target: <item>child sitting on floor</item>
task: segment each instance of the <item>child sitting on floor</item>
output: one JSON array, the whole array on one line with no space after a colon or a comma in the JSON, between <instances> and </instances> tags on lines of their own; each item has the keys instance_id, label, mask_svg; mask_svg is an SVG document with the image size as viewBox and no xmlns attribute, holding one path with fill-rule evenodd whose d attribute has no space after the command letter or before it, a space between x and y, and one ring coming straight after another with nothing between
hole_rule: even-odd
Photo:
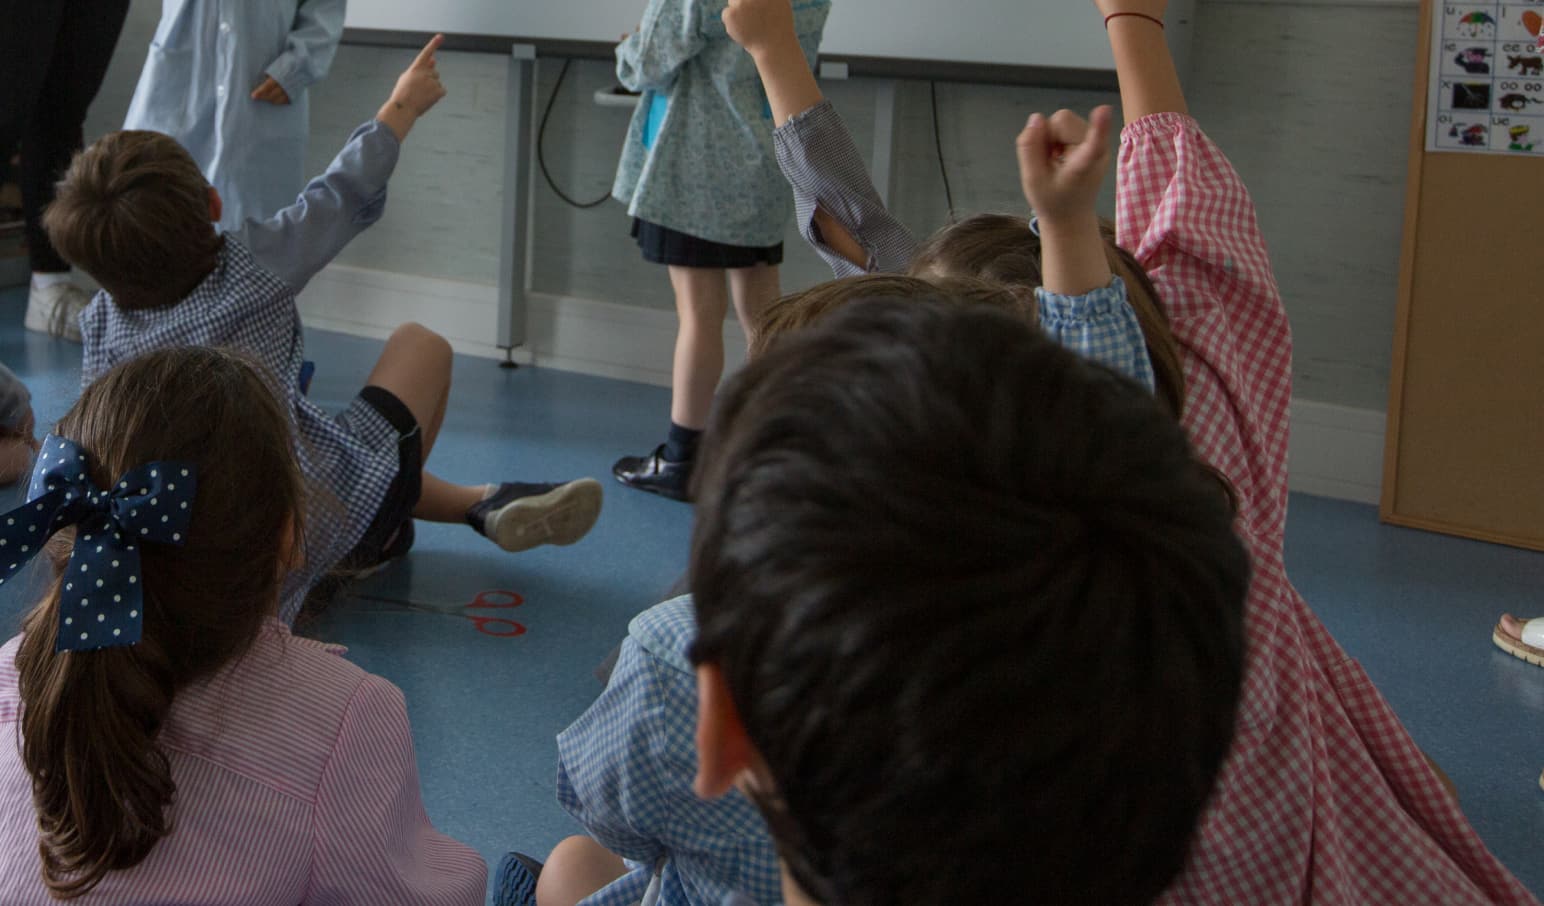
<instances>
[{"instance_id":1,"label":"child sitting on floor","mask_svg":"<svg viewBox=\"0 0 1544 906\"><path fill-rule=\"evenodd\" d=\"M347 662L336 648L293 637L277 618L282 578L303 551L307 489L297 464L288 402L276 398L260 365L230 351L185 347L148 353L110 371L91 385L44 443L26 504L0 518L0 547L11 553L1 583L41 554L48 583L16 636L0 650L0 901L10 906L47 906L67 899L124 904L482 906L487 869L476 852L436 832L425 815L403 696L393 685Z\"/></svg>"},{"instance_id":2,"label":"child sitting on floor","mask_svg":"<svg viewBox=\"0 0 1544 906\"><path fill-rule=\"evenodd\" d=\"M1442 781L1356 662L1348 657L1289 583L1283 563L1291 338L1287 318L1248 192L1224 155L1190 117L1164 36L1165 0L1095 0L1110 33L1126 122L1118 168L1117 225L1104 250L1142 320L1160 399L1184 424L1203 459L1226 483L1238 504L1237 529L1251 550L1255 571L1247 621L1250 662L1235 745L1187 869L1165 896L1165 902L1234 904L1244 902L1399 903L1537 903L1481 842ZM812 79L799 72L779 3L768 0L731 0L730 29L756 60L780 125L774 137L785 174L794 187L801 231L839 272L908 269L926 275L968 275L1034 285L1044 242L1021 218L977 218L944 230L922 249L879 203L848 134ZM1047 124L1073 138L1081 122L1064 112ZM1400 853L1399 870L1388 868L1389 853Z\"/></svg>"},{"instance_id":3,"label":"child sitting on floor","mask_svg":"<svg viewBox=\"0 0 1544 906\"><path fill-rule=\"evenodd\" d=\"M332 418L302 396L303 337L294 295L354 237L383 214L387 181L408 131L445 93L435 67L436 36L408 69L375 119L358 128L325 174L314 181L293 205L265 223L249 221L244 232L221 234L212 228L222 204L187 153L168 137L143 131L109 134L77 157L45 219L49 234L62 253L105 287L81 317L86 383L117 363L158 348L186 344L233 346L261 359L293 410L303 471L343 504L341 518L325 512L324 500L315 502L305 567L287 589L281 618L293 622L308 587L332 568L365 569L402 555L413 543L413 518L452 523L464 520L509 552L545 543L572 544L588 533L601 509L601 487L593 478L558 484L455 485L423 469L446 413L451 381L452 350L443 338L414 323L395 330L358 397L346 411Z\"/></svg>"},{"instance_id":4,"label":"child sitting on floor","mask_svg":"<svg viewBox=\"0 0 1544 906\"><path fill-rule=\"evenodd\" d=\"M707 434L692 551L691 584L696 615L698 793L712 797L738 787L764 814L783 864L781 899L788 904L1145 903L1182 869L1192 833L1228 748L1243 669L1242 616L1249 571L1226 497L1193 457L1182 432L1143 388L1059 347L1022 322L996 311L906 299L855 302L811 329L783 338L728 386Z\"/></svg>"},{"instance_id":5,"label":"child sitting on floor","mask_svg":"<svg viewBox=\"0 0 1544 906\"><path fill-rule=\"evenodd\" d=\"M667 602L635 620L608 693L560 740L563 768L589 795L580 819L634 860L627 865L588 838L565 840L531 884L532 862L506 859L494 903L566 904L649 904L1147 902L1181 869L1191 833L1228 746L1242 667L1242 609L1248 576L1246 556L1230 529L1229 501L1146 390L1054 345L1003 305L970 305L947 289L860 300L861 278L848 298L813 302L815 312L847 306L813 328L778 337L726 390L706 438L691 573L693 598ZM725 799L699 803L685 789L695 773L697 793ZM697 752L689 751L695 702ZM787 872L774 868L772 842Z\"/></svg>"},{"instance_id":6,"label":"child sitting on floor","mask_svg":"<svg viewBox=\"0 0 1544 906\"><path fill-rule=\"evenodd\" d=\"M588 836L571 836L556 847L543 865L523 854L509 854L502 863L495 882L495 906L529 905L532 891L539 906L640 902L652 888L651 906L717 906L726 895L739 894L765 905L780 902L777 857L764 822L746 797L734 793L713 801L701 800L691 788L697 765L693 737L696 684L688 653L696 628L690 597L681 597L650 608L631 622L605 691L558 739L558 801L585 829ZM914 278L880 275L835 280L780 300L766 310L755 331L751 350L756 358L785 335L858 298L939 299L940 287ZM1032 324L1035 306L1003 289L971 281L952 281L942 295L952 303L992 305Z\"/></svg>"}]
</instances>

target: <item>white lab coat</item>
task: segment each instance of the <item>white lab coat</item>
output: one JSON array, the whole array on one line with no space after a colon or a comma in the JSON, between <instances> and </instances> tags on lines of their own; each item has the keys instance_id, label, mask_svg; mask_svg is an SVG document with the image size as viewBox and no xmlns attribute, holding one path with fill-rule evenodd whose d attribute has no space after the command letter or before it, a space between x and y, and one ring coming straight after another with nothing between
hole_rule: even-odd
<instances>
[{"instance_id":1,"label":"white lab coat","mask_svg":"<svg viewBox=\"0 0 1544 906\"><path fill-rule=\"evenodd\" d=\"M159 131L175 138L188 149L225 202L220 228L238 230L248 218L265 220L292 202L305 181L305 162L309 120L306 88L326 76L343 30L346 0L162 0L163 13L128 113L125 128ZM250 94L269 75L289 94L289 106L277 106L250 98Z\"/></svg>"}]
</instances>

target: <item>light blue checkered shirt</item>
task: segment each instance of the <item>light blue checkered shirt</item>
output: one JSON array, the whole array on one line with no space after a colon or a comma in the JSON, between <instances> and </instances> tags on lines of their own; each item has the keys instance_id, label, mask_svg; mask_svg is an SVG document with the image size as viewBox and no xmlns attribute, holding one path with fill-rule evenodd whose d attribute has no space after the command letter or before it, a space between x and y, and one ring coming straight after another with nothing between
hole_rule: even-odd
<instances>
[{"instance_id":1,"label":"light blue checkered shirt","mask_svg":"<svg viewBox=\"0 0 1544 906\"><path fill-rule=\"evenodd\" d=\"M655 606L634 619L606 691L572 726L559 735L558 800L598 842L628 861L630 873L583 901L584 906L637 906L657 874L659 906L719 906L729 901L751 906L774 906L782 901L777 857L763 819L748 799L737 791L712 802L699 799L691 789L697 766L695 746L696 683L686 652L697 633L691 597L682 597Z\"/></svg>"},{"instance_id":2,"label":"light blue checkered shirt","mask_svg":"<svg viewBox=\"0 0 1544 906\"><path fill-rule=\"evenodd\" d=\"M919 246L914 236L886 207L874 187L865 162L839 115L827 100L783 123L773 134L778 163L793 189L796 221L802 236L829 264L838 278L872 273L905 273ZM1076 298L1037 291L1041 327L1059 344L1141 382L1151 390L1156 386L1144 338L1128 300L1126 286L1117 278L1110 286ZM866 267L858 267L825 243L814 220L817 209L824 209L870 254Z\"/></svg>"}]
</instances>

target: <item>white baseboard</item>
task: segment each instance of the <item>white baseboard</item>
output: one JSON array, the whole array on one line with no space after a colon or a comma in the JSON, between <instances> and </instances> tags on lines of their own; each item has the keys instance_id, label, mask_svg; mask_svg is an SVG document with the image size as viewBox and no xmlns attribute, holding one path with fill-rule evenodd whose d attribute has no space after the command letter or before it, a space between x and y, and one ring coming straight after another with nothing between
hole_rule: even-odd
<instances>
[{"instance_id":1,"label":"white baseboard","mask_svg":"<svg viewBox=\"0 0 1544 906\"><path fill-rule=\"evenodd\" d=\"M1383 412L1294 399L1291 408L1291 433L1289 447L1289 484L1292 490L1312 495L1372 504L1380 501L1386 426L1386 417Z\"/></svg>"},{"instance_id":2,"label":"white baseboard","mask_svg":"<svg viewBox=\"0 0 1544 906\"><path fill-rule=\"evenodd\" d=\"M400 324L414 320L446 337L458 353L501 360L505 354L493 341L497 326L497 287L333 265L314 278L298 301L304 322L312 327L383 339ZM676 326L674 312L538 293L528 294L527 343L513 353L516 362L669 387ZM727 374L744 362L745 337L738 323L730 318L725 325Z\"/></svg>"},{"instance_id":3,"label":"white baseboard","mask_svg":"<svg viewBox=\"0 0 1544 906\"><path fill-rule=\"evenodd\" d=\"M399 324L414 320L445 336L459 353L499 360L505 355L492 341L497 325L497 289L491 286L333 265L316 277L299 300L303 319L312 327L383 339ZM538 293L529 295L528 343L513 355L516 362L668 387L676 327L674 312ZM1291 489L1312 495L1376 504L1380 497L1385 425L1383 412L1294 399L1290 449ZM738 368L744 361L744 336L738 323L730 319L725 326L727 374Z\"/></svg>"}]
</instances>

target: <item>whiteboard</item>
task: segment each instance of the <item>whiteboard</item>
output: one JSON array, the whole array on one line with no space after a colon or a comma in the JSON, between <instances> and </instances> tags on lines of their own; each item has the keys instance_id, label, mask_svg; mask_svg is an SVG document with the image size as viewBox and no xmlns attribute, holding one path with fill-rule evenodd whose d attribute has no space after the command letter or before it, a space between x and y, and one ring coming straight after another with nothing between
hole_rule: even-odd
<instances>
[{"instance_id":1,"label":"whiteboard","mask_svg":"<svg viewBox=\"0 0 1544 906\"><path fill-rule=\"evenodd\" d=\"M827 57L868 57L1012 67L1045 67L1112 71L1113 61L1101 20L1091 0L834 0L820 53ZM635 29L646 5L645 0L443 0L427 4L421 0L348 0L346 24L348 28L408 32L438 32L543 41L615 43L622 34ZM1192 0L1170 2L1169 19L1170 42L1180 60L1187 45Z\"/></svg>"}]
</instances>

